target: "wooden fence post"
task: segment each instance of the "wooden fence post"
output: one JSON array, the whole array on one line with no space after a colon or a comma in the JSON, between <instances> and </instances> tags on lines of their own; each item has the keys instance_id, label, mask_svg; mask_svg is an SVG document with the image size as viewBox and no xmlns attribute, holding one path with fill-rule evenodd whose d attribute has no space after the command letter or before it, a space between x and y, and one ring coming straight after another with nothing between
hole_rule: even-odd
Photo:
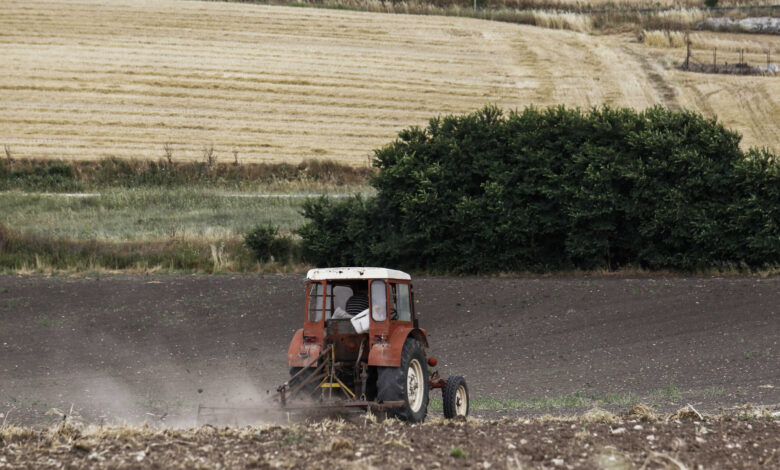
<instances>
[{"instance_id":1,"label":"wooden fence post","mask_svg":"<svg viewBox=\"0 0 780 470\"><path fill-rule=\"evenodd\" d=\"M716 47L713 51L713 72L714 74L717 70L717 49Z\"/></svg>"}]
</instances>

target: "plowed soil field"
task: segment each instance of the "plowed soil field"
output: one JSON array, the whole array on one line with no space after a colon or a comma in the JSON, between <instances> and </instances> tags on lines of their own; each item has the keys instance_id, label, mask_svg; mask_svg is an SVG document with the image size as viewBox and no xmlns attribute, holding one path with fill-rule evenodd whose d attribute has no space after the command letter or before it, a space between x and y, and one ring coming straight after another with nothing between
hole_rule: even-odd
<instances>
[{"instance_id":1,"label":"plowed soil field","mask_svg":"<svg viewBox=\"0 0 780 470\"><path fill-rule=\"evenodd\" d=\"M347 416L347 422L327 421L301 425L303 417L279 415L251 423L257 428L189 431L155 429L194 426L198 405L255 406L263 404L266 393L287 378L286 351L292 332L302 324L303 276L244 276L104 275L84 278L21 276L0 276L0 424L0 466L73 467L250 465L298 468L305 463L320 469L334 465L386 468L426 468L458 466L509 468L568 466L590 468L677 467L670 457L694 468L771 467L777 460L780 393L779 338L780 279L748 277L415 278L416 308L444 374L464 374L470 386L474 422L443 423L434 392L427 425L417 426L372 422L366 415ZM147 423L154 428L86 429L86 425ZM627 414L639 403L651 406L659 419ZM704 417L668 416L689 405ZM594 408L610 411L620 417L593 415ZM62 411L69 416L68 426L62 427Z\"/></svg>"},{"instance_id":2,"label":"plowed soil field","mask_svg":"<svg viewBox=\"0 0 780 470\"><path fill-rule=\"evenodd\" d=\"M470 385L474 415L486 417L579 413L596 406L620 412L640 402L670 413L689 403L701 411L716 413L720 407L780 404L780 279L744 277L712 278L415 278L415 294L420 322L430 335L430 354L439 358L442 375L463 374ZM121 418L138 423L166 415L165 420L191 424L198 404L231 404L261 396L287 378L286 353L291 335L303 322L303 276L103 276L90 278L0 276L0 376L0 411L10 410L9 421L18 424L39 424L54 419L44 414L53 407L78 410L89 422Z\"/></svg>"}]
</instances>

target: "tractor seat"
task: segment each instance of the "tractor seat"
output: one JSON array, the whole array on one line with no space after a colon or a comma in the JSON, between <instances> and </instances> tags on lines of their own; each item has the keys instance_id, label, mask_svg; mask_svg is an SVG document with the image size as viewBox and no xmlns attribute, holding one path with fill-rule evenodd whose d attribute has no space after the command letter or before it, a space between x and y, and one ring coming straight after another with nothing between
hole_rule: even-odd
<instances>
[{"instance_id":1,"label":"tractor seat","mask_svg":"<svg viewBox=\"0 0 780 470\"><path fill-rule=\"evenodd\" d=\"M355 294L348 299L345 306L346 311L350 316L354 316L358 314L367 309L369 305L368 298L367 294Z\"/></svg>"}]
</instances>

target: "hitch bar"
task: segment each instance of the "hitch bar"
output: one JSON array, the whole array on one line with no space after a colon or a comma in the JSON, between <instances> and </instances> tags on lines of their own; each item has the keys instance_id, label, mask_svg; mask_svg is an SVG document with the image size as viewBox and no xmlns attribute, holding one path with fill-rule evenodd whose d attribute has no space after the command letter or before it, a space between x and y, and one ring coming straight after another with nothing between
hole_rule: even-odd
<instances>
[{"instance_id":1,"label":"hitch bar","mask_svg":"<svg viewBox=\"0 0 780 470\"><path fill-rule=\"evenodd\" d=\"M321 360L329 355L333 347L332 343L326 347L315 359L311 361L289 379L277 388L281 405L286 406L288 397L286 396L289 392L290 398L294 398L301 389L316 379L322 379L323 377L319 372L327 365L328 361ZM321 363L312 371L309 376L291 388L290 383L304 374L304 372L310 370L310 366L318 361Z\"/></svg>"}]
</instances>

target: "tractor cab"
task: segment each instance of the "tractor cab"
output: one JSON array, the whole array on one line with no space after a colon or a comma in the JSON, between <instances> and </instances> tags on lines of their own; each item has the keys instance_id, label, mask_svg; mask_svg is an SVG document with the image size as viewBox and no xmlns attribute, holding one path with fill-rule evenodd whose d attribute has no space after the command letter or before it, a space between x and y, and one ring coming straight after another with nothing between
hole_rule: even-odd
<instances>
[{"instance_id":1,"label":"tractor cab","mask_svg":"<svg viewBox=\"0 0 780 470\"><path fill-rule=\"evenodd\" d=\"M338 406L357 406L386 409L389 414L411 422L423 421L427 413L429 388L452 388L451 397L444 393L445 415L466 415L468 411L468 394L464 378L455 375L445 382L435 373L429 377L428 366L435 367L438 360L428 356L428 343L426 331L420 328L415 317L413 292L410 275L398 270L368 267L314 268L307 273L304 324L295 334L290 344L287 356L291 379L278 388L283 406L287 406L288 397L307 396L324 404L339 399Z\"/></svg>"},{"instance_id":2,"label":"tractor cab","mask_svg":"<svg viewBox=\"0 0 780 470\"><path fill-rule=\"evenodd\" d=\"M414 321L411 279L409 275L400 271L381 268L329 268L310 270L307 276L306 297L306 312L302 337L305 351L298 351L298 356L315 353L318 348L306 345L317 345L334 344L337 360L356 360L361 351L370 352L376 346L386 345L391 337L410 333L415 330L415 334L427 345L424 331L414 328ZM301 362L293 358L294 366Z\"/></svg>"}]
</instances>

